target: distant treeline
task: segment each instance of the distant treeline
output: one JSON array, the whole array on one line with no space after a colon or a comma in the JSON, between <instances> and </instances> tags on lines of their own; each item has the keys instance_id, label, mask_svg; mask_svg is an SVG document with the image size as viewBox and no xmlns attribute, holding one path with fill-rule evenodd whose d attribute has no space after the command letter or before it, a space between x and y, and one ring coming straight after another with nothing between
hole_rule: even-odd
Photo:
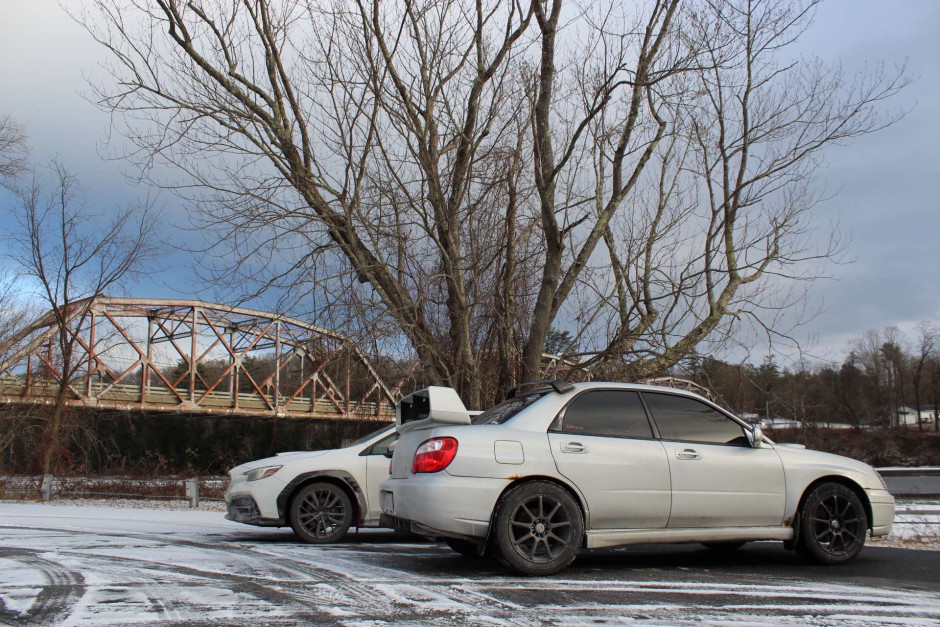
<instances>
[{"instance_id":1,"label":"distant treeline","mask_svg":"<svg viewBox=\"0 0 940 627\"><path fill-rule=\"evenodd\" d=\"M124 474L134 476L162 476L170 474L203 475L223 474L236 465L285 451L326 449L339 447L387 424L370 421L333 422L308 420L191 416L177 414L101 413L89 410L73 410L68 420L62 455L64 462L58 472L69 474ZM0 474L40 474L36 449L45 423L19 408L4 408L0 413L2 456L0 460Z\"/></svg>"},{"instance_id":2,"label":"distant treeline","mask_svg":"<svg viewBox=\"0 0 940 627\"><path fill-rule=\"evenodd\" d=\"M900 427L938 431L940 408L940 356L937 327L923 322L909 338L892 326L882 332L870 331L853 340L849 354L840 365L817 365L795 368L781 368L771 356L759 365L733 365L708 357L699 356L689 360L678 374L689 378L712 391L718 401L739 414L748 414L763 418L783 418L798 421L808 426L836 422L853 426ZM918 422L912 412L918 407L922 418ZM905 418L912 423L904 426Z\"/></svg>"}]
</instances>

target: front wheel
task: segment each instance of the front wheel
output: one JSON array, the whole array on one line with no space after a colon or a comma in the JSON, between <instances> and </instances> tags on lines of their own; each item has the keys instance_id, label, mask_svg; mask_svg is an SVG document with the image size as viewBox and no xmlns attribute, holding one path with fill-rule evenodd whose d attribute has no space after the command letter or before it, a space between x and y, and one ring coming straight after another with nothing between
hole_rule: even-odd
<instances>
[{"instance_id":1,"label":"front wheel","mask_svg":"<svg viewBox=\"0 0 940 627\"><path fill-rule=\"evenodd\" d=\"M801 511L800 534L796 549L803 558L819 564L830 565L846 563L855 558L864 546L868 529L868 522L865 508L856 493L842 484L834 483L825 483L815 488L807 498Z\"/></svg>"},{"instance_id":2,"label":"front wheel","mask_svg":"<svg viewBox=\"0 0 940 627\"><path fill-rule=\"evenodd\" d=\"M351 500L345 491L334 483L318 482L303 486L291 502L289 517L291 526L296 534L305 542L318 544L335 542L344 536L352 523L353 507Z\"/></svg>"},{"instance_id":3,"label":"front wheel","mask_svg":"<svg viewBox=\"0 0 940 627\"><path fill-rule=\"evenodd\" d=\"M571 495L564 489L556 484L542 480L523 484L511 490L501 499L496 519L496 540L500 558L507 566L524 575L550 575L567 567L575 558L580 550L584 533L584 522L579 506Z\"/></svg>"}]
</instances>

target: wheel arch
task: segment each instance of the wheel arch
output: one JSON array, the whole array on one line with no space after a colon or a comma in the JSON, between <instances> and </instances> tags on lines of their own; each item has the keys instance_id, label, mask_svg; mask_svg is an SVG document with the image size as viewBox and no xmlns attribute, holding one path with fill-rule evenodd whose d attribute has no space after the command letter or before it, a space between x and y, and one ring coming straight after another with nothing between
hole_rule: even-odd
<instances>
[{"instance_id":1,"label":"wheel arch","mask_svg":"<svg viewBox=\"0 0 940 627\"><path fill-rule=\"evenodd\" d=\"M858 483L847 477L840 475L826 475L816 479L805 488L801 496L796 510L798 515L802 516L803 508L808 497L816 488L825 483L835 483L843 485L853 491L859 499L865 510L868 529L873 528L873 513L871 503L866 492Z\"/></svg>"},{"instance_id":2,"label":"wheel arch","mask_svg":"<svg viewBox=\"0 0 940 627\"><path fill-rule=\"evenodd\" d=\"M298 492L305 486L315 482L329 483L335 485L347 493L355 509L353 520L356 527L361 524L364 514L368 511L365 496L358 481L348 472L339 470L320 470L300 474L288 483L278 496L277 501L278 513L286 523L290 523L289 514L292 501Z\"/></svg>"},{"instance_id":3,"label":"wheel arch","mask_svg":"<svg viewBox=\"0 0 940 627\"><path fill-rule=\"evenodd\" d=\"M496 520L501 504L506 494L510 491L524 484L540 481L552 483L560 487L570 494L580 509L583 520L586 538L588 515L589 511L583 498L579 491L571 485L557 477L546 475L531 475L517 478L503 488L496 500L496 505L492 511L485 541L487 545L493 540Z\"/></svg>"}]
</instances>

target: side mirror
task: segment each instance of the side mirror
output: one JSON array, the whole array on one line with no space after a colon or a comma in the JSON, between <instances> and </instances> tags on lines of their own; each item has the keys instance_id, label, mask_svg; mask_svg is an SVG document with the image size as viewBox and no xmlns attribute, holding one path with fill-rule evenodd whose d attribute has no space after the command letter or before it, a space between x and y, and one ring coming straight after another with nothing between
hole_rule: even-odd
<instances>
[{"instance_id":1,"label":"side mirror","mask_svg":"<svg viewBox=\"0 0 940 627\"><path fill-rule=\"evenodd\" d=\"M751 440L751 444L752 448L760 448L762 445L763 437L763 433L761 428L759 425L755 425L752 430Z\"/></svg>"}]
</instances>

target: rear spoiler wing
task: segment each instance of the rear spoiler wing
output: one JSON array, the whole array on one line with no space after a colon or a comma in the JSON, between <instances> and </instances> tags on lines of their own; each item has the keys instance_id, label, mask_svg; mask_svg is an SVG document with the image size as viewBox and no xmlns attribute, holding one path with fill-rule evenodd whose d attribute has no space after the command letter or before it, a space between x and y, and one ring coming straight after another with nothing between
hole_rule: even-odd
<instances>
[{"instance_id":1,"label":"rear spoiler wing","mask_svg":"<svg viewBox=\"0 0 940 627\"><path fill-rule=\"evenodd\" d=\"M396 406L396 425L399 431L415 428L419 425L425 425L433 423L456 425L470 425L471 414L465 407L458 394L453 388L438 386L431 386L403 398Z\"/></svg>"}]
</instances>

